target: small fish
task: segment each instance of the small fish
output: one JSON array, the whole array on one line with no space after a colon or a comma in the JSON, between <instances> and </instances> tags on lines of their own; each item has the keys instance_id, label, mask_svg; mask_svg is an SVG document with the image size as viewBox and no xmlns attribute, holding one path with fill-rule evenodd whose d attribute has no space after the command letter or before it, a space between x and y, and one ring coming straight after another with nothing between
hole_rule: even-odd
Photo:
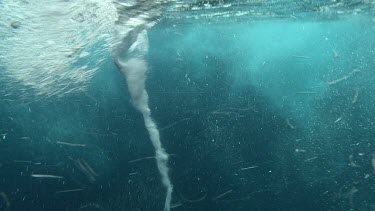
<instances>
[{"instance_id":1,"label":"small fish","mask_svg":"<svg viewBox=\"0 0 375 211\"><path fill-rule=\"evenodd\" d=\"M338 58L339 56L336 50L332 49L333 56L334 58Z\"/></svg>"},{"instance_id":2,"label":"small fish","mask_svg":"<svg viewBox=\"0 0 375 211\"><path fill-rule=\"evenodd\" d=\"M36 174L32 174L31 177L38 178L44 178L59 179L63 179L65 178L61 176L51 175Z\"/></svg>"},{"instance_id":3,"label":"small fish","mask_svg":"<svg viewBox=\"0 0 375 211\"><path fill-rule=\"evenodd\" d=\"M13 161L16 163L25 163L32 164L32 161L16 160Z\"/></svg>"},{"instance_id":4,"label":"small fish","mask_svg":"<svg viewBox=\"0 0 375 211\"><path fill-rule=\"evenodd\" d=\"M356 88L354 89L355 93L352 99L352 104L355 104L357 102L359 94L359 90L360 89Z\"/></svg>"},{"instance_id":5,"label":"small fish","mask_svg":"<svg viewBox=\"0 0 375 211\"><path fill-rule=\"evenodd\" d=\"M137 162L151 159L155 159L155 157L153 156L147 156L147 157L136 159L128 161L128 163L133 163Z\"/></svg>"},{"instance_id":6,"label":"small fish","mask_svg":"<svg viewBox=\"0 0 375 211\"><path fill-rule=\"evenodd\" d=\"M349 166L354 167L361 167L355 163L353 157L354 159L353 155L349 155Z\"/></svg>"},{"instance_id":7,"label":"small fish","mask_svg":"<svg viewBox=\"0 0 375 211\"><path fill-rule=\"evenodd\" d=\"M69 190L64 190L55 192L55 194L67 193L74 192L80 192L84 190L82 189L71 189Z\"/></svg>"},{"instance_id":8,"label":"small fish","mask_svg":"<svg viewBox=\"0 0 375 211\"><path fill-rule=\"evenodd\" d=\"M295 16L290 14L289 16L293 19L296 20L298 18Z\"/></svg>"},{"instance_id":9,"label":"small fish","mask_svg":"<svg viewBox=\"0 0 375 211\"><path fill-rule=\"evenodd\" d=\"M341 117L337 119L333 122L336 123L342 120L342 117Z\"/></svg>"},{"instance_id":10,"label":"small fish","mask_svg":"<svg viewBox=\"0 0 375 211\"><path fill-rule=\"evenodd\" d=\"M311 161L317 159L319 157L316 156L305 160L305 162Z\"/></svg>"},{"instance_id":11,"label":"small fish","mask_svg":"<svg viewBox=\"0 0 375 211\"><path fill-rule=\"evenodd\" d=\"M234 190L231 189L219 195L214 198L213 197L213 201L217 200L232 192Z\"/></svg>"},{"instance_id":12,"label":"small fish","mask_svg":"<svg viewBox=\"0 0 375 211\"><path fill-rule=\"evenodd\" d=\"M242 168L239 170L245 170L257 168L259 166L252 166L248 167Z\"/></svg>"},{"instance_id":13,"label":"small fish","mask_svg":"<svg viewBox=\"0 0 375 211\"><path fill-rule=\"evenodd\" d=\"M307 56L297 55L292 55L293 58L308 59L309 59L311 58Z\"/></svg>"},{"instance_id":14,"label":"small fish","mask_svg":"<svg viewBox=\"0 0 375 211\"><path fill-rule=\"evenodd\" d=\"M307 91L300 91L302 92L298 92L298 94L317 94L317 92Z\"/></svg>"},{"instance_id":15,"label":"small fish","mask_svg":"<svg viewBox=\"0 0 375 211\"><path fill-rule=\"evenodd\" d=\"M290 119L286 119L286 122L288 126L292 129L296 129L296 127L291 123Z\"/></svg>"},{"instance_id":16,"label":"small fish","mask_svg":"<svg viewBox=\"0 0 375 211\"><path fill-rule=\"evenodd\" d=\"M374 174L375 172L375 154L374 155L373 153L371 162L372 164Z\"/></svg>"},{"instance_id":17,"label":"small fish","mask_svg":"<svg viewBox=\"0 0 375 211\"><path fill-rule=\"evenodd\" d=\"M1 198L3 202L1 203L4 205L0 207L4 208L2 209L8 211L10 208L10 201L8 197L4 192L0 192L0 198Z\"/></svg>"},{"instance_id":18,"label":"small fish","mask_svg":"<svg viewBox=\"0 0 375 211\"><path fill-rule=\"evenodd\" d=\"M84 144L75 144L66 142L56 141L57 144L68 146L75 147L86 147L86 145Z\"/></svg>"}]
</instances>

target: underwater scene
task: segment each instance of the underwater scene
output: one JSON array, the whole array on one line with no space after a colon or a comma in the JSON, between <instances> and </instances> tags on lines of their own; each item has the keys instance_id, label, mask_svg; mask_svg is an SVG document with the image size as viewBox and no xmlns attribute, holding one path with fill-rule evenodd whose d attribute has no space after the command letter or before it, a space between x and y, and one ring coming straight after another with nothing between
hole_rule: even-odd
<instances>
[{"instance_id":1,"label":"underwater scene","mask_svg":"<svg viewBox=\"0 0 375 211\"><path fill-rule=\"evenodd\" d=\"M375 85L375 0L367 0L153 0L0 0L0 211L248 211L351 210L368 211L375 210Z\"/></svg>"}]
</instances>

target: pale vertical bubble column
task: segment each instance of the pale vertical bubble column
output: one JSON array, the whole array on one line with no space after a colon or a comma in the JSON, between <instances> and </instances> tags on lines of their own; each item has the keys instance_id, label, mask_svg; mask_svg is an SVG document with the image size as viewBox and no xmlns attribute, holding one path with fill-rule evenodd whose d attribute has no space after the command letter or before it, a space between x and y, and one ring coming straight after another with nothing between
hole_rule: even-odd
<instances>
[{"instance_id":1,"label":"pale vertical bubble column","mask_svg":"<svg viewBox=\"0 0 375 211\"><path fill-rule=\"evenodd\" d=\"M129 92L134 106L138 111L142 113L147 130L151 141L155 149L155 153L158 169L160 173L162 182L167 190L164 210L169 211L172 197L173 186L168 174L168 155L162 145L158 128L151 116L151 112L148 103L148 94L145 88L146 73L148 68L146 60L144 58L148 50L148 46L147 31L144 29L139 31L139 29L134 29L134 31L129 33L127 39L124 39L124 44L130 48L121 50L125 51L115 57L115 62L125 77L127 82ZM130 44L129 40L136 41Z\"/></svg>"}]
</instances>

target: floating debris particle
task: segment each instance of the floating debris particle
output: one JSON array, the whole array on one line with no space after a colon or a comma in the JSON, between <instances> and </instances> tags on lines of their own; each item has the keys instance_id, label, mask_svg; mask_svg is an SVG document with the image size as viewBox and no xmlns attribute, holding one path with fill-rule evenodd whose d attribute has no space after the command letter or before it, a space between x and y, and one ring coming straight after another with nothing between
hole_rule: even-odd
<instances>
[{"instance_id":1,"label":"floating debris particle","mask_svg":"<svg viewBox=\"0 0 375 211\"><path fill-rule=\"evenodd\" d=\"M361 167L355 163L353 159L353 155L349 155L349 166L354 167Z\"/></svg>"},{"instance_id":2,"label":"floating debris particle","mask_svg":"<svg viewBox=\"0 0 375 211\"><path fill-rule=\"evenodd\" d=\"M177 121L161 128L158 130L161 131L174 127L176 125L189 120L192 118L184 118L182 119Z\"/></svg>"},{"instance_id":3,"label":"floating debris particle","mask_svg":"<svg viewBox=\"0 0 375 211\"><path fill-rule=\"evenodd\" d=\"M65 178L61 176L51 175L37 174L32 174L31 177L38 178L44 178L59 179L63 179Z\"/></svg>"},{"instance_id":4,"label":"floating debris particle","mask_svg":"<svg viewBox=\"0 0 375 211\"><path fill-rule=\"evenodd\" d=\"M374 174L375 172L375 154L372 155L372 160L371 160Z\"/></svg>"},{"instance_id":5,"label":"floating debris particle","mask_svg":"<svg viewBox=\"0 0 375 211\"><path fill-rule=\"evenodd\" d=\"M87 57L87 56L91 54L86 51L84 51L78 56L81 58Z\"/></svg>"},{"instance_id":6,"label":"floating debris particle","mask_svg":"<svg viewBox=\"0 0 375 211\"><path fill-rule=\"evenodd\" d=\"M231 199L223 200L219 200L222 202L231 202L244 201L254 198L252 195L257 193L270 192L270 190L268 189L263 189L265 190L260 190L252 192L247 194L248 195L240 198Z\"/></svg>"},{"instance_id":7,"label":"floating debris particle","mask_svg":"<svg viewBox=\"0 0 375 211\"><path fill-rule=\"evenodd\" d=\"M172 209L175 208L182 206L182 203L181 202L177 202L179 203L172 204L170 208Z\"/></svg>"},{"instance_id":8,"label":"floating debris particle","mask_svg":"<svg viewBox=\"0 0 375 211\"><path fill-rule=\"evenodd\" d=\"M17 29L21 26L21 23L18 21L14 21L10 24L12 28Z\"/></svg>"},{"instance_id":9,"label":"floating debris particle","mask_svg":"<svg viewBox=\"0 0 375 211\"><path fill-rule=\"evenodd\" d=\"M295 149L295 152L299 153L300 152L304 153L305 152L307 151L303 149Z\"/></svg>"},{"instance_id":10,"label":"floating debris particle","mask_svg":"<svg viewBox=\"0 0 375 211\"><path fill-rule=\"evenodd\" d=\"M353 186L350 191L347 192L345 196L347 198L348 198L350 205L353 206L353 196L356 192L360 191L354 186Z\"/></svg>"},{"instance_id":11,"label":"floating debris particle","mask_svg":"<svg viewBox=\"0 0 375 211\"><path fill-rule=\"evenodd\" d=\"M361 72L359 71L361 70L355 69L353 71L346 75L341 78L335 80L327 83L329 85L333 85L346 80L348 79L357 73Z\"/></svg>"}]
</instances>

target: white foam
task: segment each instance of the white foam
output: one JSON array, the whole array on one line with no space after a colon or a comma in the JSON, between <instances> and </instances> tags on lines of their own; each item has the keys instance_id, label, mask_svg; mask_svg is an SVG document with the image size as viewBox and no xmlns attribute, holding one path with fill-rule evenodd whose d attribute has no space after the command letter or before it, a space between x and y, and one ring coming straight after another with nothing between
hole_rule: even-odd
<instances>
[{"instance_id":1,"label":"white foam","mask_svg":"<svg viewBox=\"0 0 375 211\"><path fill-rule=\"evenodd\" d=\"M159 131L156 124L151 117L151 113L148 103L148 94L145 87L147 64L145 57L148 51L147 29L153 25L160 16L165 1L134 1L123 3L110 0L4 0L0 4L0 16L4 22L0 25L2 32L0 36L0 66L5 67L5 75L11 79L8 83L8 87L14 85L14 91L21 85L32 89L35 95L44 96L61 96L78 91L82 91L84 86L88 84L94 74L99 68L104 56L111 52L117 65L126 78L129 91L134 107L141 112L152 143L155 149L155 156L163 185L167 190L165 202L165 210L170 210L173 187L168 174L168 155L161 144ZM20 22L12 25L15 21Z\"/></svg>"},{"instance_id":2,"label":"white foam","mask_svg":"<svg viewBox=\"0 0 375 211\"><path fill-rule=\"evenodd\" d=\"M100 41L104 41L113 34L113 27L118 17L117 11L111 0L74 0L70 1L52 0L4 0L0 7L0 16L3 22L1 29L3 34L0 40L0 65L4 67L7 75L11 80L8 85L12 83L16 86L22 85L32 89L35 94L47 96L56 95L63 95L83 87L89 83L99 64L99 60L92 59L84 64L75 64L83 56L87 56L84 52L90 51L94 57L103 57L107 52L102 50L108 48L109 42L104 42L103 46L93 46ZM12 28L11 23L15 21L20 22L20 28Z\"/></svg>"}]
</instances>

